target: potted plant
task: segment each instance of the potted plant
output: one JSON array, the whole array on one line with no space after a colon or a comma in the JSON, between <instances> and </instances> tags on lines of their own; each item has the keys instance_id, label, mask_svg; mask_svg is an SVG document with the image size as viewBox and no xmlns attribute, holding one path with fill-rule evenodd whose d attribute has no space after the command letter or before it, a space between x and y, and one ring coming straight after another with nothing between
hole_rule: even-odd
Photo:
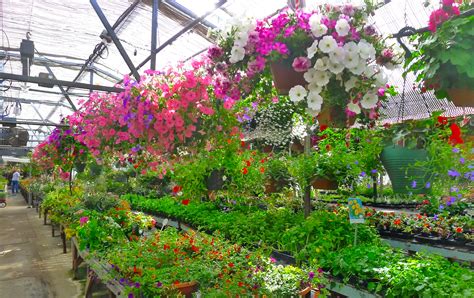
<instances>
[{"instance_id":1,"label":"potted plant","mask_svg":"<svg viewBox=\"0 0 474 298\"><path fill-rule=\"evenodd\" d=\"M274 156L265 162L266 168L265 173L266 179L265 186L265 190L266 194L278 192L282 190L282 188L288 185L291 179L287 166L286 161L284 156Z\"/></svg>"},{"instance_id":2,"label":"potted plant","mask_svg":"<svg viewBox=\"0 0 474 298\"><path fill-rule=\"evenodd\" d=\"M406 61L406 74L413 71L416 75L416 81L420 83L422 93L432 88L437 98L449 98L456 106L465 107L474 107L474 71L472 67L472 53L474 49L474 33L472 29L474 25L474 3L465 0L460 6L456 1L443 1L442 6L431 13L429 27L429 31L417 35L415 39L416 43L416 49ZM465 12L460 15L461 10Z\"/></svg>"},{"instance_id":3,"label":"potted plant","mask_svg":"<svg viewBox=\"0 0 474 298\"><path fill-rule=\"evenodd\" d=\"M399 55L385 45L372 26L367 24L367 17L373 7L369 5L363 8L348 5L340 6L324 5L309 13L300 11L292 12L284 9L275 15L256 22L252 20L232 26L221 34L217 47L213 47L210 58L224 70L216 72L219 77L226 77L226 89L229 96L236 94L235 99L240 99L237 93L233 91L252 87L261 75L266 75L271 68L274 83L280 94L288 94L291 101L308 111L311 116L316 116L322 111L336 110L336 115L353 117L362 113L366 119L375 119L381 101L394 90L386 86L387 81L383 69L398 64ZM346 125L345 117L343 122L331 120L331 125ZM238 74L238 80L231 74ZM321 116L321 122L328 117Z\"/></svg>"}]
</instances>

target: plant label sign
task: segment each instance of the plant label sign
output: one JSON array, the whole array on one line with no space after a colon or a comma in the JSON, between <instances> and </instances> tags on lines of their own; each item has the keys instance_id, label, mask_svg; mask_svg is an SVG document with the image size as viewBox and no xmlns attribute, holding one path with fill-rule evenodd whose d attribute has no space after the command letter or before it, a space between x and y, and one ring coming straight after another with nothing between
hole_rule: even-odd
<instances>
[{"instance_id":1,"label":"plant label sign","mask_svg":"<svg viewBox=\"0 0 474 298\"><path fill-rule=\"evenodd\" d=\"M351 224L358 223L364 223L364 213L362 203L360 199L358 198L349 198L348 201L348 205L350 222Z\"/></svg>"}]
</instances>

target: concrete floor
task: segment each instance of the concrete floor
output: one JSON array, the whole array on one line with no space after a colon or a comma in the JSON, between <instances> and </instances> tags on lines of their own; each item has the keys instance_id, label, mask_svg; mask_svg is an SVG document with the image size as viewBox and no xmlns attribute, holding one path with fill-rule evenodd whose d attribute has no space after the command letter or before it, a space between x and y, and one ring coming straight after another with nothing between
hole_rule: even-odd
<instances>
[{"instance_id":1,"label":"concrete floor","mask_svg":"<svg viewBox=\"0 0 474 298\"><path fill-rule=\"evenodd\" d=\"M67 254L63 254L60 237L51 237L51 227L43 225L43 218L40 219L34 209L28 208L23 197L19 194L7 197L7 208L0 208L0 298L45 298L54 297L65 298L78 297L82 295L83 284L78 281L73 281L71 277L71 270L72 258L69 249Z\"/></svg>"}]
</instances>

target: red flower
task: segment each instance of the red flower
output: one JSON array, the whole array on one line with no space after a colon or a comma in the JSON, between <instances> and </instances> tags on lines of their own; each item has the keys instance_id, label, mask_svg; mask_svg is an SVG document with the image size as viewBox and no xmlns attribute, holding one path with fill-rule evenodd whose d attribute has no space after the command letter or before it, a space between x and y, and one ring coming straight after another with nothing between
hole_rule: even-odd
<instances>
[{"instance_id":1,"label":"red flower","mask_svg":"<svg viewBox=\"0 0 474 298\"><path fill-rule=\"evenodd\" d=\"M247 168L243 168L242 171L242 172L244 175L248 173L248 169Z\"/></svg>"},{"instance_id":2,"label":"red flower","mask_svg":"<svg viewBox=\"0 0 474 298\"><path fill-rule=\"evenodd\" d=\"M454 146L454 145L459 144L463 144L464 142L462 138L461 137L461 131L459 127L456 123L452 123L450 127L452 133L450 137L449 138L449 143Z\"/></svg>"},{"instance_id":3,"label":"red flower","mask_svg":"<svg viewBox=\"0 0 474 298\"><path fill-rule=\"evenodd\" d=\"M396 219L395 221L394 219L394 224L396 225L400 225L401 224L401 220L400 219Z\"/></svg>"},{"instance_id":4,"label":"red flower","mask_svg":"<svg viewBox=\"0 0 474 298\"><path fill-rule=\"evenodd\" d=\"M245 147L246 144L245 141L241 141L241 147Z\"/></svg>"},{"instance_id":5,"label":"red flower","mask_svg":"<svg viewBox=\"0 0 474 298\"><path fill-rule=\"evenodd\" d=\"M319 127L320 131L321 132L327 129L329 127L326 125L320 125L320 129Z\"/></svg>"},{"instance_id":6,"label":"red flower","mask_svg":"<svg viewBox=\"0 0 474 298\"><path fill-rule=\"evenodd\" d=\"M239 282L238 285L239 287L243 287L244 285L244 283L243 282Z\"/></svg>"},{"instance_id":7,"label":"red flower","mask_svg":"<svg viewBox=\"0 0 474 298\"><path fill-rule=\"evenodd\" d=\"M437 118L438 123L442 124L443 125L449 124L448 123L448 119L447 117L439 116Z\"/></svg>"},{"instance_id":8,"label":"red flower","mask_svg":"<svg viewBox=\"0 0 474 298\"><path fill-rule=\"evenodd\" d=\"M192 248L191 249L196 253L200 252L199 251L199 248L193 245L192 244Z\"/></svg>"},{"instance_id":9,"label":"red flower","mask_svg":"<svg viewBox=\"0 0 474 298\"><path fill-rule=\"evenodd\" d=\"M172 193L177 193L181 191L182 190L182 186L180 186L176 185L177 186L174 186L172 191L174 192Z\"/></svg>"},{"instance_id":10,"label":"red flower","mask_svg":"<svg viewBox=\"0 0 474 298\"><path fill-rule=\"evenodd\" d=\"M371 212L367 212L366 216L368 217L372 216L372 213Z\"/></svg>"},{"instance_id":11,"label":"red flower","mask_svg":"<svg viewBox=\"0 0 474 298\"><path fill-rule=\"evenodd\" d=\"M247 160L246 162L246 166L249 167L251 166L251 162Z\"/></svg>"},{"instance_id":12,"label":"red flower","mask_svg":"<svg viewBox=\"0 0 474 298\"><path fill-rule=\"evenodd\" d=\"M265 168L264 167L260 167L260 172L263 173L265 172Z\"/></svg>"},{"instance_id":13,"label":"red flower","mask_svg":"<svg viewBox=\"0 0 474 298\"><path fill-rule=\"evenodd\" d=\"M177 285L181 283L177 280L172 283L175 285Z\"/></svg>"},{"instance_id":14,"label":"red flower","mask_svg":"<svg viewBox=\"0 0 474 298\"><path fill-rule=\"evenodd\" d=\"M264 158L260 160L260 163L265 163L266 161L266 159Z\"/></svg>"},{"instance_id":15,"label":"red flower","mask_svg":"<svg viewBox=\"0 0 474 298\"><path fill-rule=\"evenodd\" d=\"M463 228L462 227L458 227L455 229L457 233L462 233L463 232Z\"/></svg>"},{"instance_id":16,"label":"red flower","mask_svg":"<svg viewBox=\"0 0 474 298\"><path fill-rule=\"evenodd\" d=\"M170 246L167 244L166 243L163 247L164 250L170 249Z\"/></svg>"},{"instance_id":17,"label":"red flower","mask_svg":"<svg viewBox=\"0 0 474 298\"><path fill-rule=\"evenodd\" d=\"M227 265L231 268L235 267L234 266L234 262L233 264L232 262Z\"/></svg>"},{"instance_id":18,"label":"red flower","mask_svg":"<svg viewBox=\"0 0 474 298\"><path fill-rule=\"evenodd\" d=\"M430 201L425 199L425 200L422 201L422 204L427 205L431 204L430 203Z\"/></svg>"},{"instance_id":19,"label":"red flower","mask_svg":"<svg viewBox=\"0 0 474 298\"><path fill-rule=\"evenodd\" d=\"M183 206L184 205L188 205L190 201L189 199L185 199L183 200L182 201Z\"/></svg>"}]
</instances>

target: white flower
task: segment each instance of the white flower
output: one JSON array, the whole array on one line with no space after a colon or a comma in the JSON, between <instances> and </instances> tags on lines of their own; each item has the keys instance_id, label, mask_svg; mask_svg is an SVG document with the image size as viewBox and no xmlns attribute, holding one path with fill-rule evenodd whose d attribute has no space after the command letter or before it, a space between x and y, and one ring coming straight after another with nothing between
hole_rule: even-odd
<instances>
[{"instance_id":1,"label":"white flower","mask_svg":"<svg viewBox=\"0 0 474 298\"><path fill-rule=\"evenodd\" d=\"M338 20L335 27L336 31L337 32L339 36L345 36L349 33L350 29L350 25L348 21L345 19L342 18Z\"/></svg>"},{"instance_id":2,"label":"white flower","mask_svg":"<svg viewBox=\"0 0 474 298\"><path fill-rule=\"evenodd\" d=\"M292 87L289 91L289 96L290 100L294 102L298 102L302 100L306 97L307 93L307 91L303 86L299 85Z\"/></svg>"},{"instance_id":3,"label":"white flower","mask_svg":"<svg viewBox=\"0 0 474 298\"><path fill-rule=\"evenodd\" d=\"M360 75L365 71L367 66L365 62L361 60L357 66L350 69L351 72L356 75Z\"/></svg>"},{"instance_id":4,"label":"white flower","mask_svg":"<svg viewBox=\"0 0 474 298\"><path fill-rule=\"evenodd\" d=\"M316 37L320 37L326 34L328 30L327 26L323 24L320 23L311 28L311 30L314 36Z\"/></svg>"},{"instance_id":5,"label":"white flower","mask_svg":"<svg viewBox=\"0 0 474 298\"><path fill-rule=\"evenodd\" d=\"M355 104L351 101L347 106L348 109L354 113L359 114L361 113L361 109L358 103Z\"/></svg>"},{"instance_id":6,"label":"white flower","mask_svg":"<svg viewBox=\"0 0 474 298\"><path fill-rule=\"evenodd\" d=\"M356 86L357 78L358 77L352 76L351 76L349 80L344 83L345 89L348 92Z\"/></svg>"},{"instance_id":7,"label":"white flower","mask_svg":"<svg viewBox=\"0 0 474 298\"><path fill-rule=\"evenodd\" d=\"M320 114L321 109L319 109L315 110L308 107L306 110L306 112L310 115L314 117L318 116L319 112Z\"/></svg>"},{"instance_id":8,"label":"white flower","mask_svg":"<svg viewBox=\"0 0 474 298\"><path fill-rule=\"evenodd\" d=\"M323 99L318 92L310 91L307 97L307 100L308 108L312 110L321 110L321 106L323 102Z\"/></svg>"},{"instance_id":9,"label":"white flower","mask_svg":"<svg viewBox=\"0 0 474 298\"><path fill-rule=\"evenodd\" d=\"M334 49L338 47L337 44L336 40L331 36L324 36L319 43L319 49L324 53L329 53L333 51L334 51Z\"/></svg>"},{"instance_id":10,"label":"white flower","mask_svg":"<svg viewBox=\"0 0 474 298\"><path fill-rule=\"evenodd\" d=\"M376 107L378 102L379 101L378 96L375 92L371 91L369 91L369 92L365 94L360 102L363 108L368 109L370 109Z\"/></svg>"},{"instance_id":11,"label":"white flower","mask_svg":"<svg viewBox=\"0 0 474 298\"><path fill-rule=\"evenodd\" d=\"M310 17L309 22L310 28L315 37L320 37L327 33L328 27L323 24L321 24L321 16L318 14L314 14Z\"/></svg>"},{"instance_id":12,"label":"white flower","mask_svg":"<svg viewBox=\"0 0 474 298\"><path fill-rule=\"evenodd\" d=\"M343 47L346 52L347 55L358 55L359 53L359 49L357 45L357 44L352 41L347 43L343 46Z\"/></svg>"},{"instance_id":13,"label":"white flower","mask_svg":"<svg viewBox=\"0 0 474 298\"><path fill-rule=\"evenodd\" d=\"M234 47L237 46L241 47L245 47L247 44L249 36L248 32L240 32L236 33L234 41Z\"/></svg>"},{"instance_id":14,"label":"white flower","mask_svg":"<svg viewBox=\"0 0 474 298\"><path fill-rule=\"evenodd\" d=\"M381 68L378 73L376 73L374 77L376 81L379 85L383 85L387 84L388 80L388 79L385 73Z\"/></svg>"},{"instance_id":15,"label":"white flower","mask_svg":"<svg viewBox=\"0 0 474 298\"><path fill-rule=\"evenodd\" d=\"M322 89L322 87L318 85L316 81L311 82L308 86L309 87L307 87L310 92L321 93Z\"/></svg>"},{"instance_id":16,"label":"white flower","mask_svg":"<svg viewBox=\"0 0 474 298\"><path fill-rule=\"evenodd\" d=\"M375 57L376 52L375 49L372 44L369 43L365 40L363 39L362 38L358 44L359 52L360 57L364 59L374 59Z\"/></svg>"},{"instance_id":17,"label":"white flower","mask_svg":"<svg viewBox=\"0 0 474 298\"><path fill-rule=\"evenodd\" d=\"M370 78L376 74L378 71L379 73L379 67L376 65L368 65L364 71L364 75L365 73L366 77Z\"/></svg>"},{"instance_id":18,"label":"white flower","mask_svg":"<svg viewBox=\"0 0 474 298\"><path fill-rule=\"evenodd\" d=\"M305 80L309 83L313 82L314 80L314 76L316 72L316 69L312 68L310 68L307 72L303 73L305 74L303 75Z\"/></svg>"},{"instance_id":19,"label":"white flower","mask_svg":"<svg viewBox=\"0 0 474 298\"><path fill-rule=\"evenodd\" d=\"M334 63L340 63L344 61L346 55L346 51L341 47L337 47L330 53L329 54L330 60Z\"/></svg>"},{"instance_id":20,"label":"white flower","mask_svg":"<svg viewBox=\"0 0 474 298\"><path fill-rule=\"evenodd\" d=\"M348 52L346 52L345 61L344 59L344 64L347 68L351 69L356 67L359 65L360 59L358 54L353 54L355 53L348 54Z\"/></svg>"},{"instance_id":21,"label":"white flower","mask_svg":"<svg viewBox=\"0 0 474 298\"><path fill-rule=\"evenodd\" d=\"M314 69L319 70L327 70L329 65L329 58L325 56L325 57L320 58L316 60L314 67Z\"/></svg>"},{"instance_id":22,"label":"white flower","mask_svg":"<svg viewBox=\"0 0 474 298\"><path fill-rule=\"evenodd\" d=\"M243 59L245 55L245 50L243 47L235 46L234 46L231 51L231 57L229 58L229 62L231 63L235 63L240 61L243 60Z\"/></svg>"},{"instance_id":23,"label":"white flower","mask_svg":"<svg viewBox=\"0 0 474 298\"><path fill-rule=\"evenodd\" d=\"M318 40L315 40L312 45L308 48L307 49L307 53L308 53L307 57L310 59L312 59L317 52L318 50Z\"/></svg>"},{"instance_id":24,"label":"white flower","mask_svg":"<svg viewBox=\"0 0 474 298\"><path fill-rule=\"evenodd\" d=\"M314 75L314 81L317 85L322 87L328 84L330 79L330 73L326 71L316 71L316 72Z\"/></svg>"},{"instance_id":25,"label":"white flower","mask_svg":"<svg viewBox=\"0 0 474 298\"><path fill-rule=\"evenodd\" d=\"M328 68L332 73L336 74L336 75L341 73L344 69L345 68L343 64L331 62L330 64L329 62L329 66Z\"/></svg>"}]
</instances>

